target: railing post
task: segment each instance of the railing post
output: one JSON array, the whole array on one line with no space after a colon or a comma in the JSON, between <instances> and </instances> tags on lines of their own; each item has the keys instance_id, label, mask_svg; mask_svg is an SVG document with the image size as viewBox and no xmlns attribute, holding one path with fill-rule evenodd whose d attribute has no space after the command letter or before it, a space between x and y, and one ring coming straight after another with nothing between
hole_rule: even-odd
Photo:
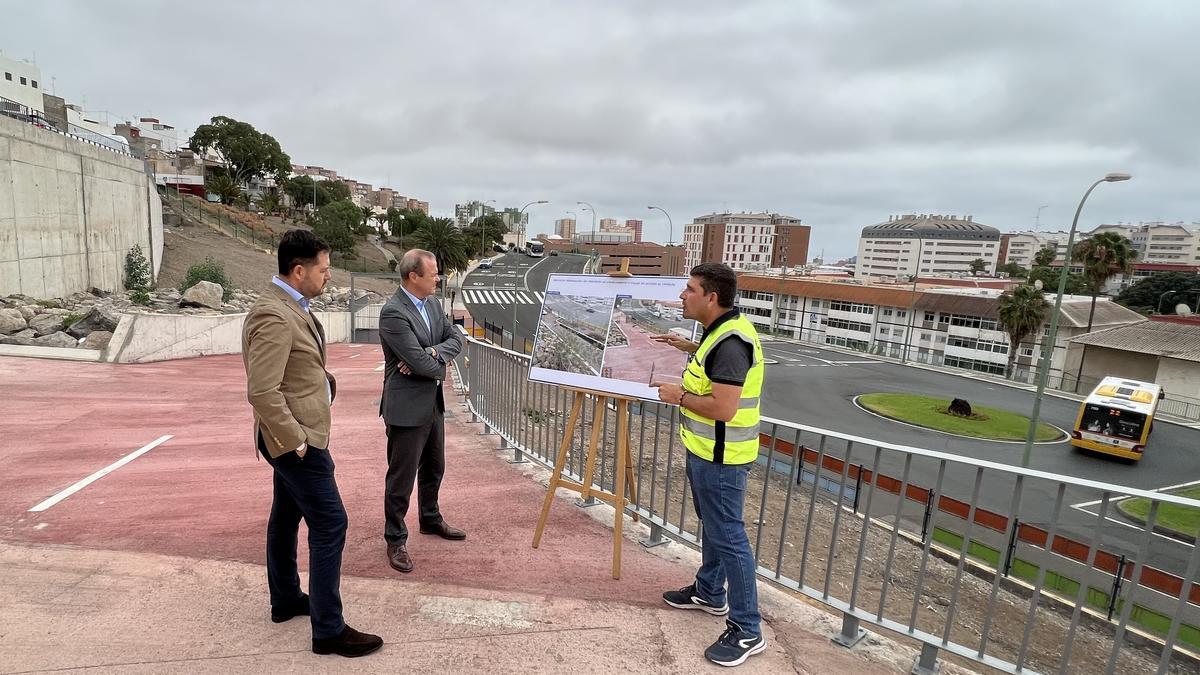
<instances>
[{"instance_id":1,"label":"railing post","mask_svg":"<svg viewBox=\"0 0 1200 675\"><path fill-rule=\"evenodd\" d=\"M912 675L935 675L939 670L937 659L939 648L929 643L923 643L921 652L911 671Z\"/></svg>"},{"instance_id":2,"label":"railing post","mask_svg":"<svg viewBox=\"0 0 1200 675\"><path fill-rule=\"evenodd\" d=\"M1117 569L1110 595L1110 598L1107 610L1107 619L1111 621L1114 613L1117 608L1119 595L1123 582L1123 571L1128 562L1126 557L1123 553L1118 561Z\"/></svg>"},{"instance_id":3,"label":"railing post","mask_svg":"<svg viewBox=\"0 0 1200 675\"><path fill-rule=\"evenodd\" d=\"M847 648L852 648L866 635L866 631L860 628L858 618L847 612L843 612L843 618L841 632L836 635L831 639L834 643Z\"/></svg>"},{"instance_id":4,"label":"railing post","mask_svg":"<svg viewBox=\"0 0 1200 675\"><path fill-rule=\"evenodd\" d=\"M1010 535L1001 572L1003 576L1008 577L1010 573L1019 531L1020 527L1020 521L1014 517L1013 531Z\"/></svg>"},{"instance_id":5,"label":"railing post","mask_svg":"<svg viewBox=\"0 0 1200 675\"><path fill-rule=\"evenodd\" d=\"M927 494L921 530L921 540L923 544L929 536L928 527L931 519L934 499L934 493L930 490Z\"/></svg>"},{"instance_id":6,"label":"railing post","mask_svg":"<svg viewBox=\"0 0 1200 675\"><path fill-rule=\"evenodd\" d=\"M663 530L661 526L652 522L650 525L650 538L639 541L644 548L652 548L670 543L667 539L663 537Z\"/></svg>"}]
</instances>

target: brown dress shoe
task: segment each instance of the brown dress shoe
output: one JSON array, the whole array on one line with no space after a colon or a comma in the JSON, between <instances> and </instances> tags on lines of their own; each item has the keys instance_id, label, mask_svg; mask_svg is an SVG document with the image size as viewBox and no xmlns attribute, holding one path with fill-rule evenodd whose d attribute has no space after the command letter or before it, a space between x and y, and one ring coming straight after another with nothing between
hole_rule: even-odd
<instances>
[{"instance_id":1,"label":"brown dress shoe","mask_svg":"<svg viewBox=\"0 0 1200 675\"><path fill-rule=\"evenodd\" d=\"M429 534L436 535L448 540L465 540L467 534L463 531L452 527L443 521L441 523L430 526L421 526L419 531L423 534Z\"/></svg>"},{"instance_id":2,"label":"brown dress shoe","mask_svg":"<svg viewBox=\"0 0 1200 675\"><path fill-rule=\"evenodd\" d=\"M350 658L364 656L377 650L383 645L383 640L378 636L360 632L346 625L341 635L332 638L312 639L312 651L317 654L335 654Z\"/></svg>"},{"instance_id":3,"label":"brown dress shoe","mask_svg":"<svg viewBox=\"0 0 1200 675\"><path fill-rule=\"evenodd\" d=\"M397 545L393 544L388 544L387 549L387 554L390 566L394 569L403 573L407 573L413 571L413 562L407 550L406 545L402 544Z\"/></svg>"}]
</instances>

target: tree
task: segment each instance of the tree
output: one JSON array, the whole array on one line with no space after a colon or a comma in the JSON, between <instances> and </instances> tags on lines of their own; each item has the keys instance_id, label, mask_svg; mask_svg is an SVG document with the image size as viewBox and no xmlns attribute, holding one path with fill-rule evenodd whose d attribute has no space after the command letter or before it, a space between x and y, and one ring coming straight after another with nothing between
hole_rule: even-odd
<instances>
[{"instance_id":1,"label":"tree","mask_svg":"<svg viewBox=\"0 0 1200 675\"><path fill-rule=\"evenodd\" d=\"M360 207L360 222L356 230L356 234L363 236L370 234L373 230L370 222L375 216L375 211L373 206L368 205Z\"/></svg>"},{"instance_id":2,"label":"tree","mask_svg":"<svg viewBox=\"0 0 1200 675\"><path fill-rule=\"evenodd\" d=\"M1026 278L1029 274L1029 270L1014 262L1009 262L998 267L996 272L1006 274L1011 278Z\"/></svg>"},{"instance_id":3,"label":"tree","mask_svg":"<svg viewBox=\"0 0 1200 675\"><path fill-rule=\"evenodd\" d=\"M467 267L469 257L467 252L469 245L464 239L462 233L450 218L437 218L431 220L421 228L412 233L411 240L415 246L429 251L437 258L439 269L443 275L453 271L462 270Z\"/></svg>"},{"instance_id":4,"label":"tree","mask_svg":"<svg viewBox=\"0 0 1200 675\"><path fill-rule=\"evenodd\" d=\"M1057 249L1052 245L1047 245L1039 249L1035 255L1033 263L1034 267L1048 267L1052 265L1057 256Z\"/></svg>"},{"instance_id":5,"label":"tree","mask_svg":"<svg viewBox=\"0 0 1200 675\"><path fill-rule=\"evenodd\" d=\"M225 116L211 117L211 123L199 126L189 141L190 147L202 157L211 148L218 153L229 177L238 185L243 185L251 179L271 175L281 184L291 170L291 160L272 136L258 131L251 125Z\"/></svg>"},{"instance_id":6,"label":"tree","mask_svg":"<svg viewBox=\"0 0 1200 675\"><path fill-rule=\"evenodd\" d=\"M1086 332L1090 332L1092 325L1097 297L1108 279L1117 274L1131 274L1133 264L1137 254L1130 240L1118 232L1103 232L1077 243L1072 252L1072 259L1083 264L1083 275L1092 298Z\"/></svg>"},{"instance_id":7,"label":"tree","mask_svg":"<svg viewBox=\"0 0 1200 675\"><path fill-rule=\"evenodd\" d=\"M1038 280L1042 281L1044 290L1057 293L1062 267L1036 267L1029 272L1028 280L1030 284ZM1087 284L1081 274L1068 273L1067 283L1064 292L1066 294L1081 294L1087 292Z\"/></svg>"},{"instance_id":8,"label":"tree","mask_svg":"<svg viewBox=\"0 0 1200 675\"><path fill-rule=\"evenodd\" d=\"M279 209L280 205L279 195L274 192L266 192L258 199L258 207L262 210L265 215L273 215Z\"/></svg>"},{"instance_id":9,"label":"tree","mask_svg":"<svg viewBox=\"0 0 1200 675\"><path fill-rule=\"evenodd\" d=\"M330 203L319 210L313 225L313 230L333 251L345 254L353 252L355 246L354 231L361 217L361 213L356 205L346 199Z\"/></svg>"},{"instance_id":10,"label":"tree","mask_svg":"<svg viewBox=\"0 0 1200 675\"><path fill-rule=\"evenodd\" d=\"M469 246L469 250L478 250L480 255L485 254L493 243L503 240L503 235L509 231L502 217L496 214L489 214L475 219L463 232Z\"/></svg>"},{"instance_id":11,"label":"tree","mask_svg":"<svg viewBox=\"0 0 1200 675\"><path fill-rule=\"evenodd\" d=\"M1042 291L1031 284L1023 284L1001 293L998 302L998 318L1009 339L1009 350L1005 377L1011 378L1020 344L1030 335L1038 331L1045 320L1050 307Z\"/></svg>"},{"instance_id":12,"label":"tree","mask_svg":"<svg viewBox=\"0 0 1200 675\"><path fill-rule=\"evenodd\" d=\"M140 246L135 244L127 253L125 260L125 267L124 286L126 290L135 291L145 291L150 288L152 281L152 270L149 262L144 255Z\"/></svg>"},{"instance_id":13,"label":"tree","mask_svg":"<svg viewBox=\"0 0 1200 675\"><path fill-rule=\"evenodd\" d=\"M325 180L315 181L311 176L305 175L290 177L283 184L283 188L297 207L302 207L315 204L315 208L319 209L333 202L350 199L350 189L340 181Z\"/></svg>"},{"instance_id":14,"label":"tree","mask_svg":"<svg viewBox=\"0 0 1200 675\"><path fill-rule=\"evenodd\" d=\"M406 248L404 240L405 234L411 234L418 230L425 229L430 221L429 216L421 210L409 209L398 209L394 207L388 209L387 215L390 235L397 239L402 248Z\"/></svg>"},{"instance_id":15,"label":"tree","mask_svg":"<svg viewBox=\"0 0 1200 675\"><path fill-rule=\"evenodd\" d=\"M208 191L217 195L223 204L233 204L243 193L241 187L232 179L225 175L217 175L208 179L206 187Z\"/></svg>"},{"instance_id":16,"label":"tree","mask_svg":"<svg viewBox=\"0 0 1200 675\"><path fill-rule=\"evenodd\" d=\"M1122 291L1116 298L1116 302L1131 309L1144 313L1158 312L1161 306L1165 314L1174 314L1176 304L1195 300L1197 295L1188 291L1200 291L1200 274L1176 272L1154 274L1142 279Z\"/></svg>"},{"instance_id":17,"label":"tree","mask_svg":"<svg viewBox=\"0 0 1200 675\"><path fill-rule=\"evenodd\" d=\"M978 276L982 272L986 270L987 266L986 261L981 258L976 258L969 263L969 269L974 276Z\"/></svg>"}]
</instances>

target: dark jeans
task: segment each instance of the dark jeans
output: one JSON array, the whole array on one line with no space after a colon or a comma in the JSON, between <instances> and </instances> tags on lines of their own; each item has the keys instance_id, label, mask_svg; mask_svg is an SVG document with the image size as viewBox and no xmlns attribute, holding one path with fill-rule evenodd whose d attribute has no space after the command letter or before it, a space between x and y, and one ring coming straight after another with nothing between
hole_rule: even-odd
<instances>
[{"instance_id":1,"label":"dark jeans","mask_svg":"<svg viewBox=\"0 0 1200 675\"><path fill-rule=\"evenodd\" d=\"M442 523L438 502L438 495L445 468L444 447L444 417L442 412L435 411L429 423L416 427L387 426L387 455L388 465L385 484L385 540L390 544L406 544L408 531L404 521L407 513L415 479L418 492L419 524L430 528Z\"/></svg>"},{"instance_id":2,"label":"dark jeans","mask_svg":"<svg viewBox=\"0 0 1200 675\"><path fill-rule=\"evenodd\" d=\"M273 469L274 487L273 503L267 530L267 573L272 607L286 607L302 595L297 565L297 540L299 524L302 518L307 525L309 549L309 588L312 637L316 639L338 637L344 630L340 592L341 563L348 521L334 476L334 463L327 449L309 448L302 459L293 451L272 459L259 438L259 449Z\"/></svg>"},{"instance_id":3,"label":"dark jeans","mask_svg":"<svg viewBox=\"0 0 1200 675\"><path fill-rule=\"evenodd\" d=\"M721 605L726 599L726 580L728 584L729 619L748 632L761 636L761 618L758 610L756 580L756 565L743 520L743 509L750 464L736 465L717 465L688 452L686 473L691 485L693 500L702 524L702 565L696 575L698 593L706 600Z\"/></svg>"}]
</instances>

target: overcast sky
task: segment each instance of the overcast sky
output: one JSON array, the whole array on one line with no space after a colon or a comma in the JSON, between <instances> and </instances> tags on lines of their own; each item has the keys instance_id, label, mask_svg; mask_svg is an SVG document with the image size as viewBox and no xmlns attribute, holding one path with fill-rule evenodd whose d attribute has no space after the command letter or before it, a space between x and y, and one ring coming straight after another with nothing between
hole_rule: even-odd
<instances>
[{"instance_id":1,"label":"overcast sky","mask_svg":"<svg viewBox=\"0 0 1200 675\"><path fill-rule=\"evenodd\" d=\"M493 199L506 206L547 198L551 204L531 207L531 232L552 231L552 221L574 210L584 230L591 219L575 202L591 202L599 217L642 218L649 238L666 241L667 222L649 203L670 211L678 241L683 223L710 211L773 211L801 218L813 228L812 254L853 255L860 228L899 213L968 214L1003 231L1030 228L1040 205L1042 229L1068 228L1078 200L1090 182L1110 171L1130 171L1134 181L1098 187L1081 218L1081 229L1106 221L1200 221L1200 78L1197 74L1200 4L1187 2L902 2L556 1L534 2L130 2L7 2L0 23L0 49L11 58L34 59L57 94L117 120L149 114L189 131L215 115L231 115L275 136L295 163L317 165L430 202L432 213L452 215L455 202Z\"/></svg>"}]
</instances>

